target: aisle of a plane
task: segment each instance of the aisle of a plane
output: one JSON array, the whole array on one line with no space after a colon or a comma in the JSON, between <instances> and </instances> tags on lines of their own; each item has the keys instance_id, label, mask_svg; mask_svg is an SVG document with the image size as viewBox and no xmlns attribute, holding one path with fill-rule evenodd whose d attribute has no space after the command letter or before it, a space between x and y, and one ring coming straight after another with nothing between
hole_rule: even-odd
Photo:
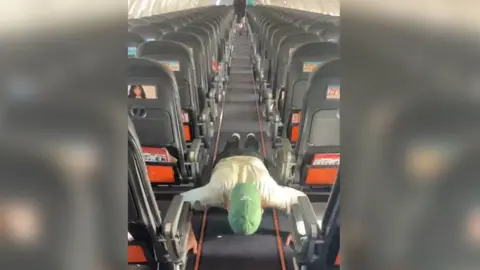
<instances>
[{"instance_id":1,"label":"aisle of a plane","mask_svg":"<svg viewBox=\"0 0 480 270\"><path fill-rule=\"evenodd\" d=\"M340 99L340 55L338 45L340 34L339 17L322 14L270 6L248 7L244 25L237 25L233 8L228 6L209 6L129 20L128 62L127 71L128 81L129 127L128 156L129 196L128 223L129 237L128 260L130 269L244 269L339 269L339 207L340 185L339 165L340 157L339 113ZM181 192L205 185L208 181L211 165L226 140L234 132L250 132L252 128L261 142L262 150L272 174L279 184L304 191L309 196L300 198L288 217L273 210L264 215L264 219L272 219L261 232L244 238L257 239L259 248L267 250L265 254L249 255L256 252L253 243L229 236L228 228L222 228L213 211L195 212L191 204L182 200ZM189 226L192 222L200 244L196 255L187 251ZM287 234L292 234L293 240L291 247L282 246ZM236 114L248 114L247 120ZM232 245L237 254L229 252ZM223 237L223 242L214 240Z\"/></svg>"}]
</instances>

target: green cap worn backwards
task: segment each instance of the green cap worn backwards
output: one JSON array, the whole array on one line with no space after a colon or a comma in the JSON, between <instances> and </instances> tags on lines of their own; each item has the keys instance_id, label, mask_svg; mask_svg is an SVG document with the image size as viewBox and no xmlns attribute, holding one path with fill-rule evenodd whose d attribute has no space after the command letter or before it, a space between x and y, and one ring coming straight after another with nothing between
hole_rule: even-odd
<instances>
[{"instance_id":1,"label":"green cap worn backwards","mask_svg":"<svg viewBox=\"0 0 480 270\"><path fill-rule=\"evenodd\" d=\"M262 217L262 209L260 192L258 190L256 184L248 183L241 183L235 185L229 196L230 203L230 207L228 215L228 219L230 226L234 233L238 234L249 235L253 234L256 232L260 225Z\"/></svg>"}]
</instances>

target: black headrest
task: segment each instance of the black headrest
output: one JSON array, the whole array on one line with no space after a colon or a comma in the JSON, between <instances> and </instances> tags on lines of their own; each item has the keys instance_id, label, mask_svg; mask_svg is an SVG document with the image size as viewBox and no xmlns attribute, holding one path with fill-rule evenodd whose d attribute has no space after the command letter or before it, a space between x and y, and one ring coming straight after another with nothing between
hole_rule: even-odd
<instances>
[{"instance_id":1,"label":"black headrest","mask_svg":"<svg viewBox=\"0 0 480 270\"><path fill-rule=\"evenodd\" d=\"M194 33L200 36L201 37L209 37L209 31L203 27L196 25L189 25L178 30L181 32L187 32Z\"/></svg>"},{"instance_id":2,"label":"black headrest","mask_svg":"<svg viewBox=\"0 0 480 270\"><path fill-rule=\"evenodd\" d=\"M154 40L159 38L163 33L156 27L152 25L140 25L142 26L137 26L132 29L132 32L138 33L141 37L142 36L145 41L152 39Z\"/></svg>"},{"instance_id":3,"label":"black headrest","mask_svg":"<svg viewBox=\"0 0 480 270\"><path fill-rule=\"evenodd\" d=\"M146 41L145 40L140 34L139 34L135 32L128 32L127 43L127 47L139 47L137 46Z\"/></svg>"},{"instance_id":4,"label":"black headrest","mask_svg":"<svg viewBox=\"0 0 480 270\"><path fill-rule=\"evenodd\" d=\"M340 37L340 28L341 27L332 25L325 29L324 30L321 34L322 38L326 41L334 42L338 42L338 41Z\"/></svg>"},{"instance_id":5,"label":"black headrest","mask_svg":"<svg viewBox=\"0 0 480 270\"><path fill-rule=\"evenodd\" d=\"M339 54L339 48L337 44L329 42L311 42L313 43L308 43L301 46L296 49L292 56L292 62L298 59L301 60L312 57L314 58L318 58L322 55L335 55Z\"/></svg>"},{"instance_id":6,"label":"black headrest","mask_svg":"<svg viewBox=\"0 0 480 270\"><path fill-rule=\"evenodd\" d=\"M290 26L292 25L285 26L281 25L283 26L279 26L275 29L273 29L272 34L275 34L276 37L276 39L275 39L271 39L271 43L275 42L277 41L275 40L279 38L281 38L287 34L293 33L297 33L301 31L301 30L296 27Z\"/></svg>"},{"instance_id":7,"label":"black headrest","mask_svg":"<svg viewBox=\"0 0 480 270\"><path fill-rule=\"evenodd\" d=\"M147 78L155 80L159 84L163 85L169 83L176 86L176 80L170 69L163 65L155 61L149 59L143 58L129 58L127 61L127 77L143 78Z\"/></svg>"},{"instance_id":8,"label":"black headrest","mask_svg":"<svg viewBox=\"0 0 480 270\"><path fill-rule=\"evenodd\" d=\"M299 43L304 43L311 42L320 41L320 37L317 35L311 33L297 32L295 33L287 34L281 38L279 43L282 47L284 44Z\"/></svg>"},{"instance_id":9,"label":"black headrest","mask_svg":"<svg viewBox=\"0 0 480 270\"><path fill-rule=\"evenodd\" d=\"M203 44L202 43L201 39L196 35L192 33L186 32L171 32L162 36L162 40L169 40L183 42L195 43L199 45Z\"/></svg>"},{"instance_id":10,"label":"black headrest","mask_svg":"<svg viewBox=\"0 0 480 270\"><path fill-rule=\"evenodd\" d=\"M158 29L164 33L170 32L174 32L175 31L175 27L173 25L166 21L162 21L164 22L156 23L152 24Z\"/></svg>"},{"instance_id":11,"label":"black headrest","mask_svg":"<svg viewBox=\"0 0 480 270\"><path fill-rule=\"evenodd\" d=\"M179 57L188 59L186 61L190 61L191 50L186 46L180 43L172 41L164 40L159 41L151 41L143 43L138 47L137 52L137 56L161 55L170 55L168 56L179 58Z\"/></svg>"}]
</instances>

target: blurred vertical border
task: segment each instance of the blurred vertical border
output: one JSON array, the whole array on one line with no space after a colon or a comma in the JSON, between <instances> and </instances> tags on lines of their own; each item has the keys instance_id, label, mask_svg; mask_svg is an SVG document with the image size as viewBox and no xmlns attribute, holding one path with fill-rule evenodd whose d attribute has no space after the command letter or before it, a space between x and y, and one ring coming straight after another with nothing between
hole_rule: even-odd
<instances>
[{"instance_id":1,"label":"blurred vertical border","mask_svg":"<svg viewBox=\"0 0 480 270\"><path fill-rule=\"evenodd\" d=\"M127 110L125 104L125 47L127 28L127 3L113 0L89 1L18 0L0 2L0 175L0 269L122 269L126 266L127 240L126 166Z\"/></svg>"},{"instance_id":2,"label":"blurred vertical border","mask_svg":"<svg viewBox=\"0 0 480 270\"><path fill-rule=\"evenodd\" d=\"M479 269L480 239L480 180L480 154L480 83L478 76L480 69L479 18L478 13L480 1L373 1L347 0L341 3L342 32L341 45L343 66L342 81L341 139L342 143L341 256L343 269L407 269L412 270Z\"/></svg>"}]
</instances>

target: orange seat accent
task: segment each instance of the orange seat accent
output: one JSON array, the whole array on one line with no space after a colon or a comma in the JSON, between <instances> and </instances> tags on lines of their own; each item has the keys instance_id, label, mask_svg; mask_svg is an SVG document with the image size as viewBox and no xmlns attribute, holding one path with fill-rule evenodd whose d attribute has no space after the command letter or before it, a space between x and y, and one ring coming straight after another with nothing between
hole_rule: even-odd
<instances>
[{"instance_id":1,"label":"orange seat accent","mask_svg":"<svg viewBox=\"0 0 480 270\"><path fill-rule=\"evenodd\" d=\"M191 141L191 133L189 124L184 124L183 126L185 139L187 142L190 141Z\"/></svg>"},{"instance_id":2,"label":"orange seat accent","mask_svg":"<svg viewBox=\"0 0 480 270\"><path fill-rule=\"evenodd\" d=\"M339 253L336 258L335 263L336 266L340 266L340 253Z\"/></svg>"},{"instance_id":3,"label":"orange seat accent","mask_svg":"<svg viewBox=\"0 0 480 270\"><path fill-rule=\"evenodd\" d=\"M147 260L142 247L137 245L128 245L128 263L147 263Z\"/></svg>"},{"instance_id":4,"label":"orange seat accent","mask_svg":"<svg viewBox=\"0 0 480 270\"><path fill-rule=\"evenodd\" d=\"M293 143L294 143L298 140L299 134L299 126L292 126L291 129L290 141Z\"/></svg>"},{"instance_id":5,"label":"orange seat accent","mask_svg":"<svg viewBox=\"0 0 480 270\"><path fill-rule=\"evenodd\" d=\"M174 170L172 166L150 165L146 165L149 177L151 183L174 183L175 181L175 177Z\"/></svg>"},{"instance_id":6,"label":"orange seat accent","mask_svg":"<svg viewBox=\"0 0 480 270\"><path fill-rule=\"evenodd\" d=\"M300 123L301 117L301 112L297 112L299 113L293 113L291 116L291 129L290 140L293 144L294 143L298 140L300 129L298 125Z\"/></svg>"},{"instance_id":7,"label":"orange seat accent","mask_svg":"<svg viewBox=\"0 0 480 270\"><path fill-rule=\"evenodd\" d=\"M337 177L338 169L339 168L309 168L306 178L305 182L306 184L317 185L333 185L335 182Z\"/></svg>"},{"instance_id":8,"label":"orange seat accent","mask_svg":"<svg viewBox=\"0 0 480 270\"><path fill-rule=\"evenodd\" d=\"M317 167L310 167L307 172L305 183L313 185L333 185L336 180L338 172L338 168L340 160L340 153L323 153L321 154L315 154L315 155L312 161L312 165Z\"/></svg>"}]
</instances>

